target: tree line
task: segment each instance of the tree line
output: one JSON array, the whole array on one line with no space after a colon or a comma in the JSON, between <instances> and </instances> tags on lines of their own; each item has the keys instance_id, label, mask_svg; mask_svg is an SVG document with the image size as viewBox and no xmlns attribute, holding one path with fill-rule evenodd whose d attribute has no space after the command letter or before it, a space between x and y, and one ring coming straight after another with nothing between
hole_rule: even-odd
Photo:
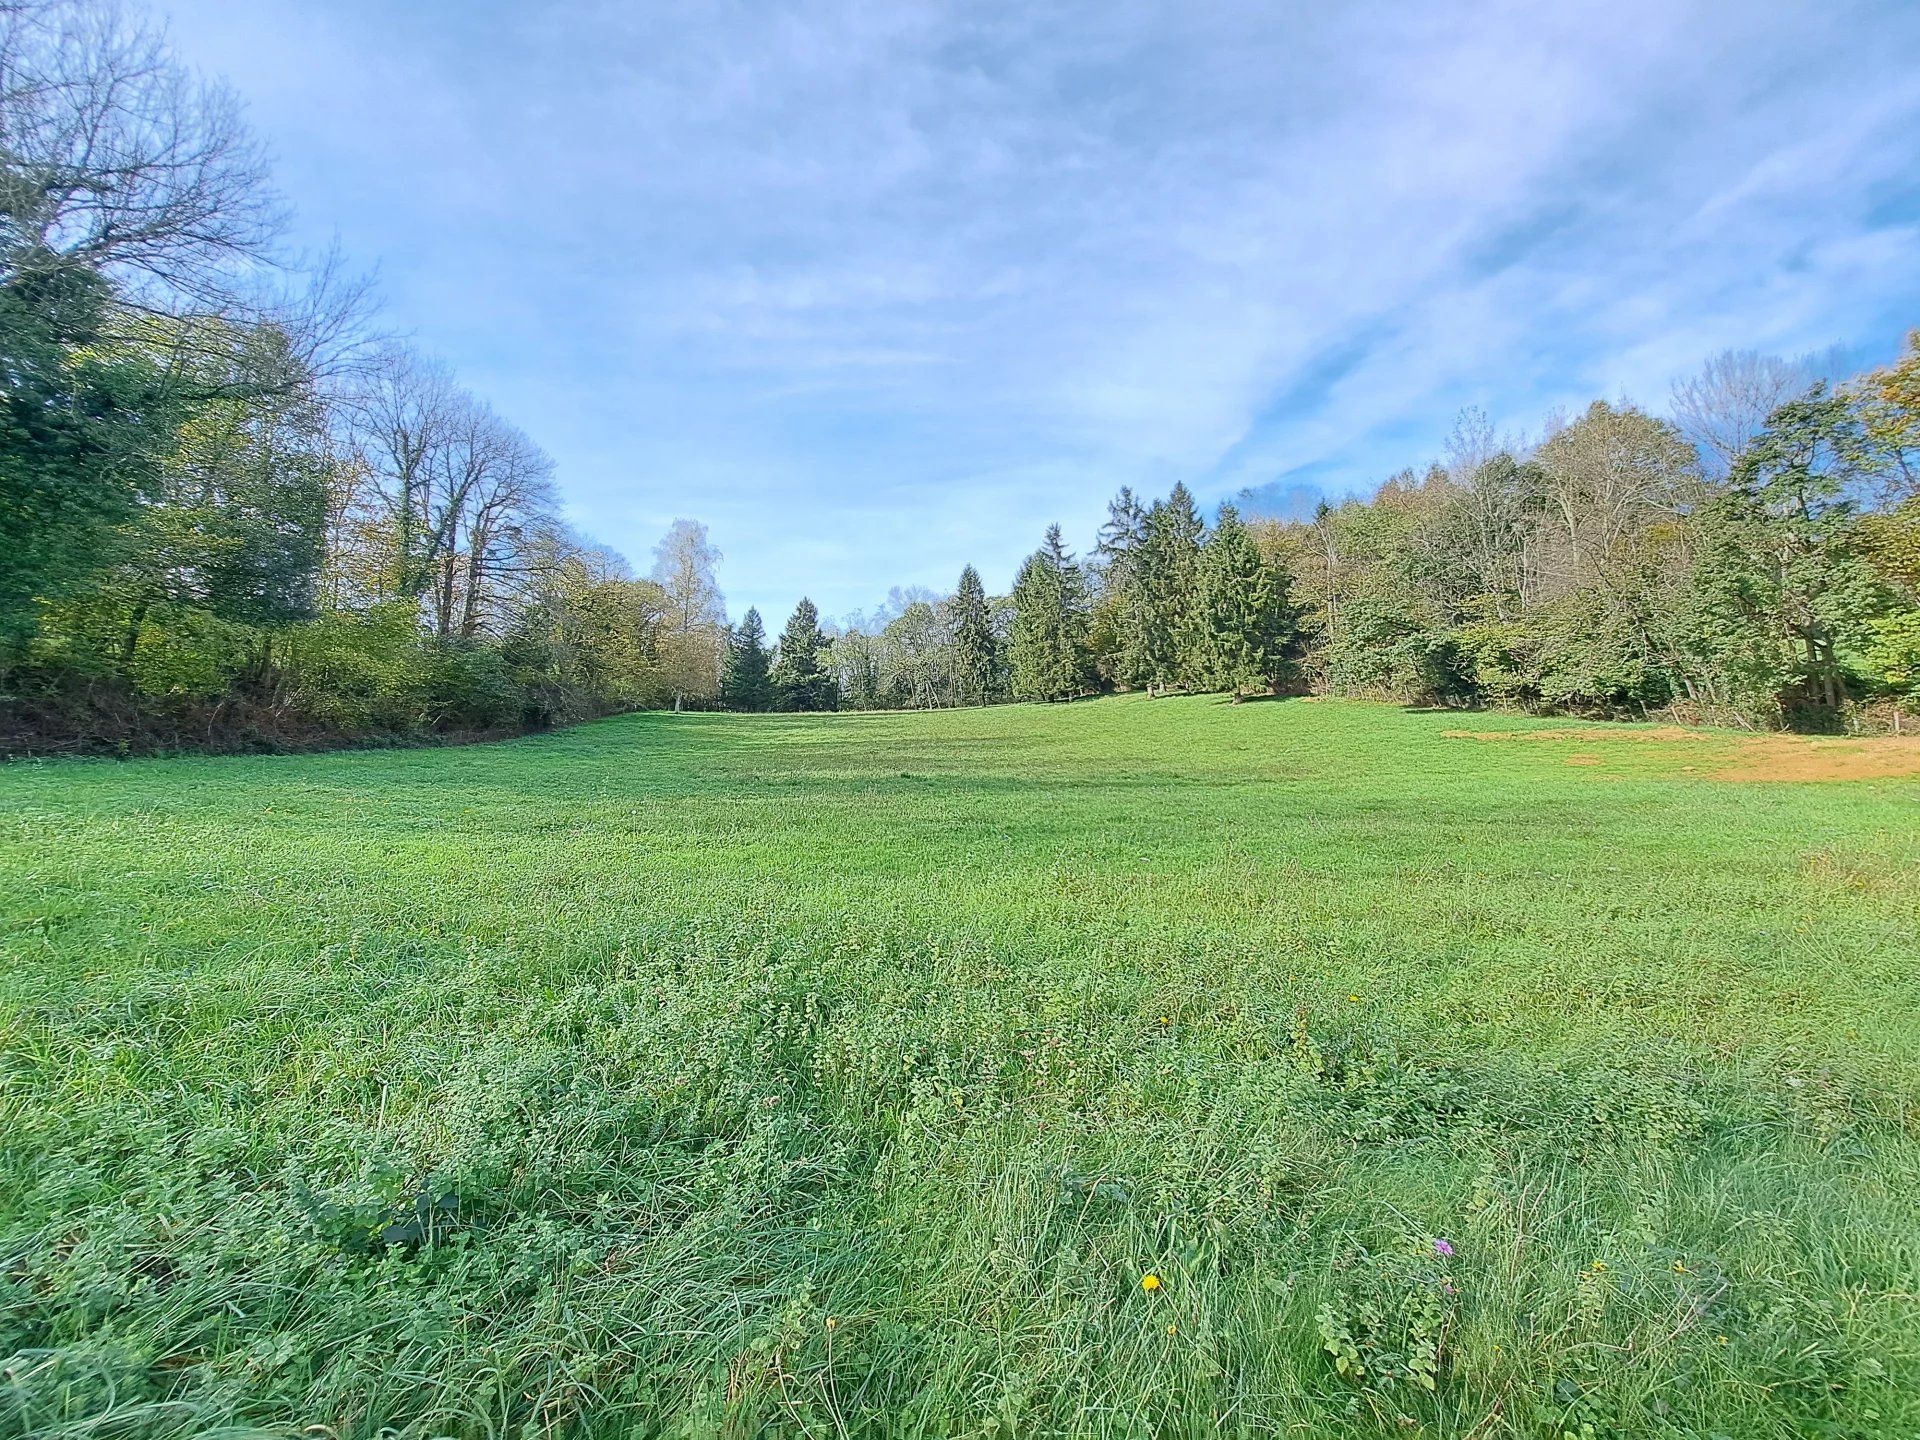
<instances>
[{"instance_id":1,"label":"tree line","mask_svg":"<svg viewBox=\"0 0 1920 1440\"><path fill-rule=\"evenodd\" d=\"M1897 727L1920 706L1920 331L1890 366L1834 382L1818 362L1727 351L1675 387L1669 416L1601 400L1576 417L1551 416L1536 438L1498 437L1481 411L1462 413L1438 462L1392 476L1369 498L1322 505L1308 520L1245 519L1228 503L1209 525L1184 484L1149 504L1122 488L1086 561L1074 557L1056 524L1021 566L1006 597L990 597L969 565L951 596L899 591L890 607L828 635L807 603L770 654L756 614L731 640L728 674L768 677L723 691L723 702L738 709L904 708L1072 698L1111 690L1219 692L1233 697L1311 690L1438 704L1815 729ZM788 649L804 654L805 686L778 678Z\"/></svg>"},{"instance_id":2,"label":"tree line","mask_svg":"<svg viewBox=\"0 0 1920 1440\"><path fill-rule=\"evenodd\" d=\"M1842 379L1826 364L1729 351L1675 388L1666 415L1603 400L1528 437L1498 437L1479 411L1462 414L1440 460L1300 520L1246 518L1230 503L1208 518L1184 484L1149 502L1122 488L1084 558L1052 526L999 595L968 565L950 594L898 590L878 612L831 624L805 599L774 638L756 610L730 625L706 529L676 520L646 574L562 522L551 459L431 358L378 332L368 290L331 256L291 256L263 158L229 94L186 73L157 34L113 4L40 0L0 11L0 749L246 743L524 728L653 705L806 711L1060 701L1112 690L1250 695L1313 690L1435 702L1829 729L1894 722L1920 705L1920 343L1890 367Z\"/></svg>"},{"instance_id":3,"label":"tree line","mask_svg":"<svg viewBox=\"0 0 1920 1440\"><path fill-rule=\"evenodd\" d=\"M681 520L661 542L650 577L561 522L551 460L517 427L460 386L444 366L379 334L368 289L331 258L290 255L262 155L230 94L181 68L159 34L115 5L61 1L0 7L0 674L6 748L268 741L515 728L713 696L726 621L705 530Z\"/></svg>"},{"instance_id":4,"label":"tree line","mask_svg":"<svg viewBox=\"0 0 1920 1440\"><path fill-rule=\"evenodd\" d=\"M1833 384L1815 364L1729 351L1675 387L1669 417L1599 400L1576 418L1553 417L1535 442L1497 441L1479 411L1461 416L1442 463L1393 477L1372 499L1324 507L1311 520L1260 527L1262 548L1295 579L1311 682L1325 690L1464 704L1826 730L1902 723L1920 701L1920 332L1895 364Z\"/></svg>"},{"instance_id":5,"label":"tree line","mask_svg":"<svg viewBox=\"0 0 1920 1440\"><path fill-rule=\"evenodd\" d=\"M975 567L965 566L950 597L900 590L879 614L825 629L812 602L803 598L776 644L769 645L757 610L731 631L719 698L728 709L752 710L891 709L978 705L1014 700L1064 701L1113 689L1200 689L1243 695L1272 692L1295 674L1300 646L1300 613L1289 597L1290 579L1229 504L1209 529L1185 485L1176 485L1168 499L1145 505L1127 489L1114 501L1092 558L1083 564L1065 544L1059 525L1049 526L1041 546L1021 565L1007 597L990 597Z\"/></svg>"}]
</instances>

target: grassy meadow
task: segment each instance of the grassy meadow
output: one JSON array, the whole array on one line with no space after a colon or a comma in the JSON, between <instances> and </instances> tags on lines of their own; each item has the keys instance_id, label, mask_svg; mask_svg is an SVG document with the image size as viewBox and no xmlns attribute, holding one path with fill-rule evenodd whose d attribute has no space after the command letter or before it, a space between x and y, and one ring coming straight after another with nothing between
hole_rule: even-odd
<instances>
[{"instance_id":1,"label":"grassy meadow","mask_svg":"<svg viewBox=\"0 0 1920 1440\"><path fill-rule=\"evenodd\" d=\"M1122 698L1067 706L839 716L638 715L501 745L316 756L18 765L0 771L0 1434L15 1436L975 1436L1894 1437L1920 1435L1920 779L1795 780L1741 737L1324 702Z\"/></svg>"}]
</instances>

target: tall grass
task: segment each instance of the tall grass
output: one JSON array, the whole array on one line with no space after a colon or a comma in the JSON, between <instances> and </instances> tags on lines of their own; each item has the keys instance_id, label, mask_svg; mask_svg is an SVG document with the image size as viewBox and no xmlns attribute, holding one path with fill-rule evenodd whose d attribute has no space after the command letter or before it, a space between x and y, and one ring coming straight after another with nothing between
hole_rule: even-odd
<instances>
[{"instance_id":1,"label":"tall grass","mask_svg":"<svg viewBox=\"0 0 1920 1440\"><path fill-rule=\"evenodd\" d=\"M1123 700L916 716L640 716L490 748L272 759L40 765L0 773L0 1425L16 1435L692 1435L1902 1436L1920 1433L1919 783L1729 784L1709 778L1716 741L1486 743L1447 735L1449 718L1366 705Z\"/></svg>"}]
</instances>

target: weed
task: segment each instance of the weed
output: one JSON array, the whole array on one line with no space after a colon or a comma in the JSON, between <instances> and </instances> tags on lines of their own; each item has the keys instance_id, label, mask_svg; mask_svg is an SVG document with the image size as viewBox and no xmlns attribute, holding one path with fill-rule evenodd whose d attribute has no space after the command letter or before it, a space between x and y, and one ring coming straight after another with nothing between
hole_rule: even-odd
<instances>
[{"instance_id":1,"label":"weed","mask_svg":"<svg viewBox=\"0 0 1920 1440\"><path fill-rule=\"evenodd\" d=\"M0 771L0 1436L331 1434L342 1439L591 1435L1014 1436L1891 1437L1920 1433L1920 1026L1912 938L1920 891L1914 781L1730 786L1685 770L1666 741L1611 747L1607 767L1564 766L1565 740L1495 746L1447 737L1452 718L1370 705L1121 700L907 716L639 716L486 748L173 762L59 763Z\"/></svg>"}]
</instances>

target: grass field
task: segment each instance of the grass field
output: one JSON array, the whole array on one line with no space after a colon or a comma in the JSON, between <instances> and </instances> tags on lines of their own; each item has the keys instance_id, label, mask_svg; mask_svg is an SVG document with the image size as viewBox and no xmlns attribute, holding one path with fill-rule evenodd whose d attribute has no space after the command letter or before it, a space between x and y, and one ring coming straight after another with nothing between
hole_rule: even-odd
<instances>
[{"instance_id":1,"label":"grass field","mask_svg":"<svg viewBox=\"0 0 1920 1440\"><path fill-rule=\"evenodd\" d=\"M1915 1436L1920 1413L1920 779L1769 782L1739 738L1326 703L1117 699L1067 707L828 717L641 715L499 746L324 756L16 766L0 773L0 1351L0 1434L111 1437L186 1434L627 1435Z\"/></svg>"}]
</instances>

